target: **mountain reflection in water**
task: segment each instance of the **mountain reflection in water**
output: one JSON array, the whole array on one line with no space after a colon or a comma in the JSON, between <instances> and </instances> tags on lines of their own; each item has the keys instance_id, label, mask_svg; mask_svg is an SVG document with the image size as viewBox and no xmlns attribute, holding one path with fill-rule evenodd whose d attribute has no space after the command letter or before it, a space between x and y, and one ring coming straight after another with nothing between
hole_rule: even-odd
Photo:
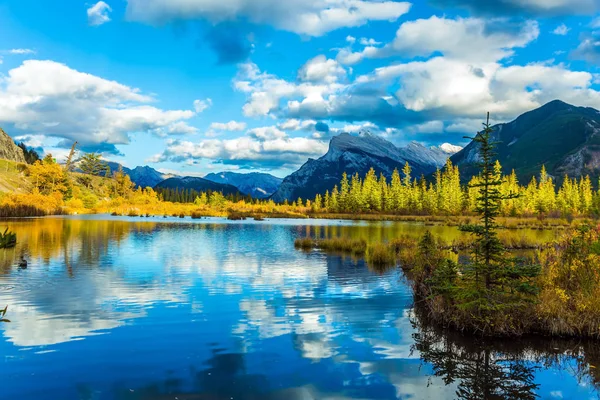
<instances>
[{"instance_id":1,"label":"mountain reflection in water","mask_svg":"<svg viewBox=\"0 0 600 400\"><path fill-rule=\"evenodd\" d=\"M4 398L35 399L390 399L597 398L599 349L594 344L552 340L484 341L435 330L412 307L411 290L398 269L371 271L361 259L294 250L293 239L306 235L362 237L376 242L404 234L419 236L426 228L451 238L460 235L456 229L397 223L362 223L331 221L245 221L118 218L103 216L48 218L2 222L18 233L18 248L0 253L0 305L8 304L11 323L1 325L0 353L5 357L0 373ZM22 254L30 261L28 270L17 269L16 262ZM551 232L530 232L541 240L552 240Z\"/></svg>"}]
</instances>

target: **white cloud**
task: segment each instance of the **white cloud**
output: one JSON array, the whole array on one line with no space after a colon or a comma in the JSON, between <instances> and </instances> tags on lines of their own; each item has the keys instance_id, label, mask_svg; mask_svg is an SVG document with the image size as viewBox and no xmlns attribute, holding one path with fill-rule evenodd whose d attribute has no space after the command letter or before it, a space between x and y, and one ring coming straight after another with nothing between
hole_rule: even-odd
<instances>
[{"instance_id":1,"label":"white cloud","mask_svg":"<svg viewBox=\"0 0 600 400\"><path fill-rule=\"evenodd\" d=\"M46 136L40 135L22 135L14 138L16 142L21 142L25 144L26 146L34 148L42 147L44 143L45 137Z\"/></svg>"},{"instance_id":2,"label":"white cloud","mask_svg":"<svg viewBox=\"0 0 600 400\"><path fill-rule=\"evenodd\" d=\"M322 78L326 81L320 82L306 82L294 83L286 81L270 74L261 72L255 64L250 63L240 65L238 74L234 80L233 84L236 89L247 94L248 98L246 103L243 107L244 116L266 116L281 109L281 100L285 98L301 98L306 102L315 105L324 103L324 98L346 86L333 81L319 69L311 72L309 76L316 79L318 77Z\"/></svg>"},{"instance_id":3,"label":"white cloud","mask_svg":"<svg viewBox=\"0 0 600 400\"><path fill-rule=\"evenodd\" d=\"M10 55L11 54L18 55L24 55L35 54L36 52L36 51L32 49L22 48L18 48L9 50Z\"/></svg>"},{"instance_id":4,"label":"white cloud","mask_svg":"<svg viewBox=\"0 0 600 400\"><path fill-rule=\"evenodd\" d=\"M441 150L448 154L454 154L459 152L459 151L463 149L463 147L455 145L453 145L449 143L444 143L439 146L439 147Z\"/></svg>"},{"instance_id":5,"label":"white cloud","mask_svg":"<svg viewBox=\"0 0 600 400\"><path fill-rule=\"evenodd\" d=\"M65 65L51 61L27 60L20 66L9 71L7 77L0 81L0 123L10 123L24 134L42 134L72 141L77 139L82 145L95 146L106 151L115 151L114 145L129 143L129 134L136 132L150 132L160 135L193 133L196 129L183 122L197 114L190 110L163 110L147 104L155 101L152 97L141 93L138 89L72 69Z\"/></svg>"},{"instance_id":6,"label":"white cloud","mask_svg":"<svg viewBox=\"0 0 600 400\"><path fill-rule=\"evenodd\" d=\"M381 43L372 38L364 38L364 37L360 39L360 44L364 46L373 46L380 45Z\"/></svg>"},{"instance_id":7,"label":"white cloud","mask_svg":"<svg viewBox=\"0 0 600 400\"><path fill-rule=\"evenodd\" d=\"M193 104L194 108L197 113L201 113L212 106L212 101L211 97L203 100L195 100Z\"/></svg>"},{"instance_id":8,"label":"white cloud","mask_svg":"<svg viewBox=\"0 0 600 400\"><path fill-rule=\"evenodd\" d=\"M318 55L309 61L301 67L298 73L298 77L300 81L320 83L333 83L343 79L346 75L346 71L336 60L328 59L323 55Z\"/></svg>"},{"instance_id":9,"label":"white cloud","mask_svg":"<svg viewBox=\"0 0 600 400\"><path fill-rule=\"evenodd\" d=\"M288 119L279 124L278 128L285 131L311 130L313 130L317 122L318 121L312 120L301 120L291 118L293 119Z\"/></svg>"},{"instance_id":10,"label":"white cloud","mask_svg":"<svg viewBox=\"0 0 600 400\"><path fill-rule=\"evenodd\" d=\"M556 35L565 36L570 31L570 27L569 29L564 23L555 28L552 33Z\"/></svg>"},{"instance_id":11,"label":"white cloud","mask_svg":"<svg viewBox=\"0 0 600 400\"><path fill-rule=\"evenodd\" d=\"M401 88L396 91L396 97L407 109L418 112L434 111L450 118L469 118L484 115L486 111L494 112L498 118L513 117L523 112L539 107L545 103L558 98L579 105L600 107L600 93L591 88L593 77L592 73L571 71L562 65L533 64L529 65L504 67L496 63L482 64L476 67L467 62L449 59L442 57L436 57L424 62L413 62L380 68L370 75L358 77L357 81L364 83L401 82Z\"/></svg>"},{"instance_id":12,"label":"white cloud","mask_svg":"<svg viewBox=\"0 0 600 400\"><path fill-rule=\"evenodd\" d=\"M596 32L591 33L593 34L586 34L581 36L583 36L579 45L571 54L572 58L584 60L592 64L597 64L600 60L600 33Z\"/></svg>"},{"instance_id":13,"label":"white cloud","mask_svg":"<svg viewBox=\"0 0 600 400\"><path fill-rule=\"evenodd\" d=\"M112 8L108 4L103 1L100 1L95 4L89 8L87 10L88 24L92 26L99 26L110 21L109 13L112 12Z\"/></svg>"},{"instance_id":14,"label":"white cloud","mask_svg":"<svg viewBox=\"0 0 600 400\"><path fill-rule=\"evenodd\" d=\"M346 37L346 41L351 44L352 44L356 42L356 38L352 36L349 35Z\"/></svg>"},{"instance_id":15,"label":"white cloud","mask_svg":"<svg viewBox=\"0 0 600 400\"><path fill-rule=\"evenodd\" d=\"M180 162L205 159L215 162L233 165L259 167L283 167L296 166L306 161L306 157L323 155L327 150L327 143L317 140L301 137L290 137L275 127L262 127L249 130L246 135L238 138L221 140L217 139L209 139L194 143L190 141L185 141L169 139L165 150L149 159L148 162L163 162L167 161Z\"/></svg>"},{"instance_id":16,"label":"white cloud","mask_svg":"<svg viewBox=\"0 0 600 400\"><path fill-rule=\"evenodd\" d=\"M254 128L248 131L248 136L260 140L264 141L271 140L282 139L287 137L287 134L276 127L271 126L269 127L264 127Z\"/></svg>"},{"instance_id":17,"label":"white cloud","mask_svg":"<svg viewBox=\"0 0 600 400\"><path fill-rule=\"evenodd\" d=\"M464 18L450 19L433 16L429 18L405 22L399 28L393 41L381 48L369 46L361 52L353 53L345 49L339 52L337 60L345 64L352 64L360 61L365 58L382 58L396 55L409 56L430 56L438 52L451 58L474 61L496 61L512 55L515 48L524 47L539 36L539 28L537 22L531 20L520 23L513 23L503 19L496 19L488 20L476 18Z\"/></svg>"},{"instance_id":18,"label":"white cloud","mask_svg":"<svg viewBox=\"0 0 600 400\"><path fill-rule=\"evenodd\" d=\"M233 120L226 123L212 123L209 128L210 130L225 131L242 131L246 129L247 125L245 122L241 122L233 121Z\"/></svg>"},{"instance_id":19,"label":"white cloud","mask_svg":"<svg viewBox=\"0 0 600 400\"><path fill-rule=\"evenodd\" d=\"M226 21L245 20L253 23L270 25L278 29L311 36L321 36L328 32L344 27L354 27L363 25L370 21L394 21L409 11L411 3L386 0L289 0L285 1L277 0L228 1L218 0L128 0L127 15L132 20L155 23L181 19L203 19L215 23Z\"/></svg>"}]
</instances>

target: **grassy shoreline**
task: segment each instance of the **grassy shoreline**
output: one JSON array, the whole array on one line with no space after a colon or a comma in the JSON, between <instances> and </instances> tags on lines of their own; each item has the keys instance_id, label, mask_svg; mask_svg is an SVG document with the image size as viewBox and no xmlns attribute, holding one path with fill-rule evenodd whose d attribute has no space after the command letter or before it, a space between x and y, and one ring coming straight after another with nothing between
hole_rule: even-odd
<instances>
[{"instance_id":1,"label":"grassy shoreline","mask_svg":"<svg viewBox=\"0 0 600 400\"><path fill-rule=\"evenodd\" d=\"M382 243L367 244L364 240L355 240L344 238L317 239L308 237L295 239L295 247L304 251L318 250L364 258L369 267L376 269L397 267L402 269L412 286L415 304L432 323L444 328L486 337L515 337L534 336L600 339L600 259L599 250L600 229L596 228L583 234L576 230L569 230L554 242L543 246L522 245L521 249L536 249L535 260L541 267L541 274L535 279L540 291L530 295L519 295L523 301L506 313L497 313L484 322L472 315L443 292L433 288L443 275L449 272L448 265L457 265L458 255L454 254L453 261L447 243L440 239L435 240L435 248L424 250L419 241L413 238L403 237ZM500 240L507 248L511 247L510 238L500 236ZM474 244L467 239L462 242L465 250ZM514 303L514 298L506 297L506 304Z\"/></svg>"},{"instance_id":2,"label":"grassy shoreline","mask_svg":"<svg viewBox=\"0 0 600 400\"><path fill-rule=\"evenodd\" d=\"M37 206L24 204L6 204L0 205L0 218L15 218L36 217L54 215L82 215L109 214L115 216L154 216L158 217L167 216L182 216L195 218L212 217L223 217L232 219L312 219L375 222L401 222L421 224L425 226L443 226L458 227L477 220L477 216L441 216L419 215L369 214L325 213L308 212L304 210L295 209L289 206L257 207L247 204L231 204L229 208L218 209L205 206L199 207L193 204L160 202L152 204L131 204L120 202L107 202L91 209L67 207L54 207L52 204L48 205L42 201ZM500 229L513 230L525 229L540 230L564 230L577 226L598 222L598 218L581 217L570 219L555 217L550 217L543 219L532 217L499 217L498 222Z\"/></svg>"}]
</instances>

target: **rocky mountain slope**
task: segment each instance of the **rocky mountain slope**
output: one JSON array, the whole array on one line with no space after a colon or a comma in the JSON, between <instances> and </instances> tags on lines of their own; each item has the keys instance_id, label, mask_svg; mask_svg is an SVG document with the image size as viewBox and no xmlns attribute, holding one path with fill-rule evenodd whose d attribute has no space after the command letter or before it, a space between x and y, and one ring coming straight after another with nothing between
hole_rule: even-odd
<instances>
[{"instance_id":1,"label":"rocky mountain slope","mask_svg":"<svg viewBox=\"0 0 600 400\"><path fill-rule=\"evenodd\" d=\"M389 178L395 168L401 169L407 161L412 166L413 176L427 175L434 172L436 168L443 166L450 154L447 149L426 147L416 142L411 143L405 147L398 147L383 138L371 134L367 131L363 131L357 136L344 133L332 138L328 152L322 157L316 160L310 159L297 171L285 178L277 191L273 194L272 199L277 202L294 200L300 197L304 199L313 198L317 193L321 194L337 185L345 171L349 176L358 173L363 177L372 166L376 170L377 174L382 173Z\"/></svg>"},{"instance_id":2,"label":"rocky mountain slope","mask_svg":"<svg viewBox=\"0 0 600 400\"><path fill-rule=\"evenodd\" d=\"M497 157L506 173L514 169L520 181L526 184L534 175L538 174L544 164L549 174L559 179L566 174L573 176L588 174L596 178L600 175L600 112L594 108L579 107L555 100L535 110L525 113L511 122L494 126L493 139L498 142L496 149ZM476 164L479 158L478 145L472 142L450 159L461 167L461 175L465 181L477 172Z\"/></svg>"},{"instance_id":3,"label":"rocky mountain slope","mask_svg":"<svg viewBox=\"0 0 600 400\"><path fill-rule=\"evenodd\" d=\"M17 146L13 140L4 130L0 128L0 159L4 159L21 163L26 163L25 158L22 149Z\"/></svg>"},{"instance_id":4,"label":"rocky mountain slope","mask_svg":"<svg viewBox=\"0 0 600 400\"><path fill-rule=\"evenodd\" d=\"M221 172L219 173L212 173L205 176L204 178L213 182L224 184L228 184L237 187L241 193L252 196L254 198L267 198L277 191L283 180L283 179L264 173L249 173Z\"/></svg>"}]
</instances>

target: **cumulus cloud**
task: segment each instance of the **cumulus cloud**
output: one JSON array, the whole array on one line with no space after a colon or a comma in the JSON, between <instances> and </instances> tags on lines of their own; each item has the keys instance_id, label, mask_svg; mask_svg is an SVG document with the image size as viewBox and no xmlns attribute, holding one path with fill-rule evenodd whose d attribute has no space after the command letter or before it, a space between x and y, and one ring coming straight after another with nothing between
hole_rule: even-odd
<instances>
[{"instance_id":1,"label":"cumulus cloud","mask_svg":"<svg viewBox=\"0 0 600 400\"><path fill-rule=\"evenodd\" d=\"M570 31L570 27L569 29L564 23L555 28L552 32L553 34L561 36L565 36Z\"/></svg>"},{"instance_id":2,"label":"cumulus cloud","mask_svg":"<svg viewBox=\"0 0 600 400\"><path fill-rule=\"evenodd\" d=\"M51 61L27 60L20 66L9 71L7 77L0 81L0 123L12 124L17 133L50 136L65 140L65 146L76 140L84 146L101 148L105 151L118 153L115 145L129 143L129 134L136 132L150 132L162 136L174 134L193 133L197 130L184 122L197 114L192 110L163 110L150 105L154 98L126 85L72 69L65 65Z\"/></svg>"},{"instance_id":3,"label":"cumulus cloud","mask_svg":"<svg viewBox=\"0 0 600 400\"><path fill-rule=\"evenodd\" d=\"M328 59L323 55L319 55L310 60L299 69L298 76L299 80L303 81L319 83L333 83L343 79L346 75L346 71L336 60Z\"/></svg>"},{"instance_id":4,"label":"cumulus cloud","mask_svg":"<svg viewBox=\"0 0 600 400\"><path fill-rule=\"evenodd\" d=\"M337 82L323 71L320 67L313 69L309 72L308 77L316 79L317 81L288 82L273 75L263 72L253 63L240 64L238 73L233 83L235 89L247 94L249 98L243 108L244 115L251 117L263 116L278 112L281 108L281 101L285 98L301 98L306 102L316 105L323 104L325 98L346 86ZM323 81L318 81L319 77Z\"/></svg>"},{"instance_id":5,"label":"cumulus cloud","mask_svg":"<svg viewBox=\"0 0 600 400\"><path fill-rule=\"evenodd\" d=\"M593 74L586 72L571 71L563 65L544 65L538 64L504 67L497 63L482 64L477 67L465 62L438 57L422 62L414 62L379 68L373 74L356 78L360 82L402 82L402 87L396 91L395 96L407 109L419 112L426 112L433 116L441 116L447 118L466 118L484 115L489 110L499 118L510 118L557 98L579 105L600 106L600 93L592 88Z\"/></svg>"},{"instance_id":6,"label":"cumulus cloud","mask_svg":"<svg viewBox=\"0 0 600 400\"><path fill-rule=\"evenodd\" d=\"M99 26L110 21L111 20L109 16L110 12L112 12L112 8L108 4L103 1L99 1L87 9L88 24L92 26Z\"/></svg>"},{"instance_id":7,"label":"cumulus cloud","mask_svg":"<svg viewBox=\"0 0 600 400\"><path fill-rule=\"evenodd\" d=\"M197 113L201 113L212 106L212 100L211 98L207 98L203 100L195 100L193 104L194 108Z\"/></svg>"},{"instance_id":8,"label":"cumulus cloud","mask_svg":"<svg viewBox=\"0 0 600 400\"><path fill-rule=\"evenodd\" d=\"M250 167L268 168L283 167L295 167L306 161L307 157L320 156L327 151L327 143L315 139L300 137L290 137L284 132L273 126L250 129L243 137L222 140L212 139L203 140L197 143L174 139L169 139L165 150L149 159L148 162L186 162L203 160L208 160L212 162L238 166L243 168Z\"/></svg>"},{"instance_id":9,"label":"cumulus cloud","mask_svg":"<svg viewBox=\"0 0 600 400\"><path fill-rule=\"evenodd\" d=\"M539 34L539 28L536 21L513 22L503 19L457 18L452 19L433 16L429 18L405 22L399 28L393 41L381 48L369 46L360 52L353 53L347 49L340 51L337 60L346 64L354 64L365 58L382 58L398 55L405 56L430 56L436 53L441 53L446 56L457 59L482 61L483 60L495 61L512 55L515 48L522 48L537 38Z\"/></svg>"},{"instance_id":10,"label":"cumulus cloud","mask_svg":"<svg viewBox=\"0 0 600 400\"><path fill-rule=\"evenodd\" d=\"M315 120L301 120L292 118L284 121L279 124L278 128L285 131L311 130L313 130L317 123Z\"/></svg>"},{"instance_id":11,"label":"cumulus cloud","mask_svg":"<svg viewBox=\"0 0 600 400\"><path fill-rule=\"evenodd\" d=\"M286 1L272 0L232 1L214 0L128 0L127 13L129 19L155 24L178 20L202 19L215 24L227 21L248 21L254 24L265 24L279 29L310 36L321 36L328 32L344 27L354 27L363 25L369 21L392 21L407 13L410 8L410 3L387 0L290 0Z\"/></svg>"},{"instance_id":12,"label":"cumulus cloud","mask_svg":"<svg viewBox=\"0 0 600 400\"><path fill-rule=\"evenodd\" d=\"M227 131L244 131L248 125L244 122L240 122L234 121L233 120L226 123L218 123L216 122L211 124L209 128L210 130Z\"/></svg>"},{"instance_id":13,"label":"cumulus cloud","mask_svg":"<svg viewBox=\"0 0 600 400\"><path fill-rule=\"evenodd\" d=\"M594 74L583 71L571 71L566 65L547 63L507 66L492 59L473 60L439 56L435 56L424 61L414 61L381 67L350 82L337 82L329 83L291 82L260 71L255 64L244 64L233 85L248 96L244 109L250 115L273 115L287 119L280 128L293 130L298 129L302 120L355 122L370 121L384 129L388 127L401 128L410 127L416 133L461 132L474 131L471 124L464 121L476 120L478 130L480 119L489 110L497 120L504 121L558 98L573 104L600 107L599 92L593 88Z\"/></svg>"},{"instance_id":14,"label":"cumulus cloud","mask_svg":"<svg viewBox=\"0 0 600 400\"><path fill-rule=\"evenodd\" d=\"M600 3L596 0L498 0L494 1L486 0L433 0L433 2L443 7L452 7L456 6L466 8L473 12L492 15L505 15L526 14L539 16L590 15L596 12L600 11Z\"/></svg>"}]
</instances>

